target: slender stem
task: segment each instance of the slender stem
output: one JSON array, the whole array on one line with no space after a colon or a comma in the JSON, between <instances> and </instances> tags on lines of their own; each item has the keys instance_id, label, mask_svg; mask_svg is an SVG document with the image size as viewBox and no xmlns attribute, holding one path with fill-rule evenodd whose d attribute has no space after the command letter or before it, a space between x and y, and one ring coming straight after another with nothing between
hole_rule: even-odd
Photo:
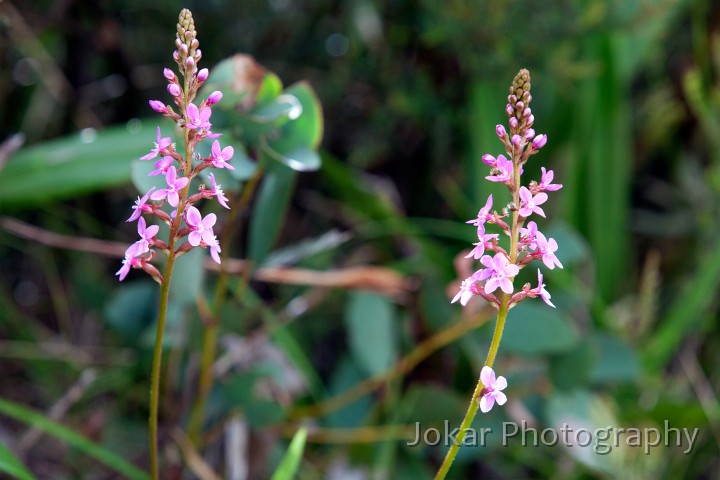
<instances>
[{"instance_id":1,"label":"slender stem","mask_svg":"<svg viewBox=\"0 0 720 480\"><path fill-rule=\"evenodd\" d=\"M446 455L443 462L436 475L435 479L440 480L445 478L455 458L467 432L476 414L479 405L478 400L484 387L480 379L478 379L465 416L459 428L457 437L457 441L453 442ZM492 340L485 364L487 366L492 367L500 344L508 311L509 296L505 295L501 304L498 315Z\"/></svg>"}]
</instances>

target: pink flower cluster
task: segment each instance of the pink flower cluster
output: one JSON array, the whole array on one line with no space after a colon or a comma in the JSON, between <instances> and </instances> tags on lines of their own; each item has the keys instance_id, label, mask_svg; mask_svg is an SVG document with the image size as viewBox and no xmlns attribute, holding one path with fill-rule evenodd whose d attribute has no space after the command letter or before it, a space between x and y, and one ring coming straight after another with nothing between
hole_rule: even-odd
<instances>
[{"instance_id":1,"label":"pink flower cluster","mask_svg":"<svg viewBox=\"0 0 720 480\"><path fill-rule=\"evenodd\" d=\"M195 147L206 138L215 139L221 135L213 133L211 124L212 106L221 100L223 94L216 90L198 104L192 103L199 89L208 77L209 71L205 68L198 70L197 65L202 56L197 39L191 35L182 39L178 36L173 56L184 79L183 84L171 69L165 68L163 73L168 82L167 92L172 96L176 109L158 100L151 100L149 104L153 110L171 119L185 130L185 151L190 153L186 159L178 150L170 137L162 137L161 128L157 127L157 138L153 148L139 159L147 161L155 159L154 169L148 176L164 176L166 185L162 188L152 188L136 200L132 214L127 221L137 221L140 238L127 249L121 268L115 273L122 282L132 268L143 269L161 284L163 275L149 262L154 258L154 247L169 256L183 255L195 247L208 248L214 261L220 263L220 246L213 229L217 219L213 212L204 217L194 205L202 199L215 197L221 206L229 209L228 200L212 173L208 175L211 186L200 185L198 194L189 195L190 184L205 168L216 168L235 169L229 162L234 154L233 146L222 148L218 140L214 140L209 158L200 158L193 162ZM155 217L170 227L170 239L166 242L157 238L159 228L156 224L148 227L143 215ZM177 247L177 243L185 236L188 241ZM162 209L165 204L171 207L169 212Z\"/></svg>"}]
</instances>

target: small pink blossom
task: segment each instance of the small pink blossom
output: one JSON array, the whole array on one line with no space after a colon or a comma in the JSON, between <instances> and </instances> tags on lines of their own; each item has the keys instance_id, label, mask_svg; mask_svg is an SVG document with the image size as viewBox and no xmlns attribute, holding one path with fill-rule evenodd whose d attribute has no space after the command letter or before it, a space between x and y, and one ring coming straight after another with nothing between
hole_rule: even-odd
<instances>
[{"instance_id":1,"label":"small pink blossom","mask_svg":"<svg viewBox=\"0 0 720 480\"><path fill-rule=\"evenodd\" d=\"M554 178L554 174L553 170L548 170L546 171L545 167L541 167L542 174L540 183L537 188L540 190L552 191L556 191L562 188L562 184L552 184L553 178Z\"/></svg>"},{"instance_id":2,"label":"small pink blossom","mask_svg":"<svg viewBox=\"0 0 720 480\"><path fill-rule=\"evenodd\" d=\"M531 250L536 250L537 246L535 239L536 235L538 231L536 222L531 221L527 223L527 228L520 228L521 241Z\"/></svg>"},{"instance_id":3,"label":"small pink blossom","mask_svg":"<svg viewBox=\"0 0 720 480\"><path fill-rule=\"evenodd\" d=\"M213 166L217 168L226 168L230 170L236 169L226 161L231 159L234 153L234 150L232 146L227 146L221 150L220 146L219 141L215 140L211 148L212 162Z\"/></svg>"},{"instance_id":4,"label":"small pink blossom","mask_svg":"<svg viewBox=\"0 0 720 480\"><path fill-rule=\"evenodd\" d=\"M199 133L203 131L209 131L211 127L211 123L209 121L212 111L209 107L205 107L200 111L195 104L191 103L187 106L187 118L186 127L190 129L195 130Z\"/></svg>"},{"instance_id":5,"label":"small pink blossom","mask_svg":"<svg viewBox=\"0 0 720 480\"><path fill-rule=\"evenodd\" d=\"M132 267L138 268L142 268L142 262L138 259L131 255L126 252L124 259L123 259L121 268L114 274L119 276L119 281L123 281L126 277Z\"/></svg>"},{"instance_id":6,"label":"small pink blossom","mask_svg":"<svg viewBox=\"0 0 720 480\"><path fill-rule=\"evenodd\" d=\"M522 205L519 211L519 215L523 217L529 217L533 212L545 218L544 210L538 206L547 201L548 197L543 191L533 196L531 192L524 186L521 186L519 195L522 201Z\"/></svg>"},{"instance_id":7,"label":"small pink blossom","mask_svg":"<svg viewBox=\"0 0 720 480\"><path fill-rule=\"evenodd\" d=\"M174 159L170 156L164 156L157 160L154 164L155 170L149 173L148 176L154 176L162 174L165 175L169 169L173 164Z\"/></svg>"},{"instance_id":8,"label":"small pink blossom","mask_svg":"<svg viewBox=\"0 0 720 480\"><path fill-rule=\"evenodd\" d=\"M136 220L140 217L143 212L148 213L152 212L152 206L146 203L151 193L156 187L152 187L143 197L139 197L135 202L135 206L132 206L133 212L129 219L125 221L130 222Z\"/></svg>"},{"instance_id":9,"label":"small pink blossom","mask_svg":"<svg viewBox=\"0 0 720 480\"><path fill-rule=\"evenodd\" d=\"M488 180L494 182L512 182L514 173L513 170L513 165L512 161L508 160L504 155L498 155L496 164L493 168L493 171L491 175L484 177Z\"/></svg>"},{"instance_id":10,"label":"small pink blossom","mask_svg":"<svg viewBox=\"0 0 720 480\"><path fill-rule=\"evenodd\" d=\"M536 254L542 255L542 261L549 269L553 269L557 266L562 269L563 267L561 263L554 254L558 248L556 241L551 237L548 241L542 233L538 231L535 236L536 240L537 248Z\"/></svg>"},{"instance_id":11,"label":"small pink blossom","mask_svg":"<svg viewBox=\"0 0 720 480\"><path fill-rule=\"evenodd\" d=\"M466 279L462 281L461 285L460 290L455 296L451 302L454 303L459 300L462 306L466 306L471 298L475 295L479 294L478 288L476 284L478 280L479 272L475 272L475 273Z\"/></svg>"},{"instance_id":12,"label":"small pink blossom","mask_svg":"<svg viewBox=\"0 0 720 480\"><path fill-rule=\"evenodd\" d=\"M218 264L221 264L221 260L219 254L221 250L217 237L214 237L214 242L209 244L210 254L211 258Z\"/></svg>"},{"instance_id":13,"label":"small pink blossom","mask_svg":"<svg viewBox=\"0 0 720 480\"><path fill-rule=\"evenodd\" d=\"M216 216L213 212L209 214L203 219L198 209L193 206L189 206L186 211L185 218L187 225L190 227L191 231L188 237L188 241L193 246L199 246L202 241L209 245L217 244L212 228L216 222Z\"/></svg>"},{"instance_id":14,"label":"small pink blossom","mask_svg":"<svg viewBox=\"0 0 720 480\"><path fill-rule=\"evenodd\" d=\"M497 234L484 234L480 242L472 244L475 246L469 254L464 257L467 258L473 258L478 261L484 254L485 250L493 239L496 239L500 236Z\"/></svg>"},{"instance_id":15,"label":"small pink blossom","mask_svg":"<svg viewBox=\"0 0 720 480\"><path fill-rule=\"evenodd\" d=\"M165 176L167 184L167 188L155 191L151 194L151 199L157 201L167 197L168 203L173 207L177 207L179 202L179 192L188 184L189 179L185 177L177 177L175 166L170 166Z\"/></svg>"},{"instance_id":16,"label":"small pink blossom","mask_svg":"<svg viewBox=\"0 0 720 480\"><path fill-rule=\"evenodd\" d=\"M485 206L480 209L476 218L472 220L465 222L477 227L478 231L478 238L482 239L485 232L484 224L489 220L493 219L493 215L490 215L490 211L492 208L493 197L490 195L487 200Z\"/></svg>"},{"instance_id":17,"label":"small pink blossom","mask_svg":"<svg viewBox=\"0 0 720 480\"><path fill-rule=\"evenodd\" d=\"M217 184L214 176L211 172L209 175L212 187L209 191L212 196L216 196L219 204L225 208L230 209L227 203L228 198L224 196L224 192L221 188L221 185Z\"/></svg>"},{"instance_id":18,"label":"small pink blossom","mask_svg":"<svg viewBox=\"0 0 720 480\"><path fill-rule=\"evenodd\" d=\"M140 158L140 160L148 160L156 157L160 154L168 152L168 148L172 145L172 137L166 137L162 138L161 131L160 127L157 127L157 142L154 143L154 148L147 154Z\"/></svg>"},{"instance_id":19,"label":"small pink blossom","mask_svg":"<svg viewBox=\"0 0 720 480\"><path fill-rule=\"evenodd\" d=\"M502 406L506 403L507 399L506 395L500 390L504 390L507 386L507 381L505 377L501 376L496 378L494 370L488 366L484 366L481 370L480 379L484 387L481 393L482 395L479 401L480 405L480 409L484 414L491 410L495 403Z\"/></svg>"},{"instance_id":20,"label":"small pink blossom","mask_svg":"<svg viewBox=\"0 0 720 480\"><path fill-rule=\"evenodd\" d=\"M152 225L146 228L146 221L141 215L138 219L137 231L141 238L129 247L126 251L126 256L130 255L134 257L141 255L149 251L149 248L158 232L160 228L156 225Z\"/></svg>"},{"instance_id":21,"label":"small pink blossom","mask_svg":"<svg viewBox=\"0 0 720 480\"><path fill-rule=\"evenodd\" d=\"M543 276L539 268L538 271L538 286L534 289L529 292L532 296L538 296L548 305L555 308L554 304L550 301L551 297L550 293L545 289L545 285L543 282Z\"/></svg>"},{"instance_id":22,"label":"small pink blossom","mask_svg":"<svg viewBox=\"0 0 720 480\"><path fill-rule=\"evenodd\" d=\"M519 271L519 267L514 264L510 264L508 259L503 253L496 253L494 257L487 255L483 256L480 261L486 268L480 271L478 280L486 280L484 290L487 295L494 292L498 287L507 294L512 293L513 289L511 278L517 275Z\"/></svg>"}]
</instances>

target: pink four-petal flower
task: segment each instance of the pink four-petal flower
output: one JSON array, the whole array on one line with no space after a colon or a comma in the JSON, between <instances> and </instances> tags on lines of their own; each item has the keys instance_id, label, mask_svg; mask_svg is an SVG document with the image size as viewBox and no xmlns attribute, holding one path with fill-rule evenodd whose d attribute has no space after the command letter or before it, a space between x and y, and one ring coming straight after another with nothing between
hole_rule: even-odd
<instances>
[{"instance_id":1,"label":"pink four-petal flower","mask_svg":"<svg viewBox=\"0 0 720 480\"><path fill-rule=\"evenodd\" d=\"M171 137L166 137L162 138L161 131L160 127L157 127L157 141L154 145L154 148L147 154L139 158L142 160L148 160L157 157L159 154L166 153L169 146L172 145L172 141Z\"/></svg>"},{"instance_id":2,"label":"pink four-petal flower","mask_svg":"<svg viewBox=\"0 0 720 480\"><path fill-rule=\"evenodd\" d=\"M190 227L191 231L188 237L188 241L193 246L199 246L202 240L207 245L213 245L217 243L212 228L216 222L216 216L213 212L204 217L203 219L198 209L193 206L189 206L186 211L185 218L187 225Z\"/></svg>"},{"instance_id":3,"label":"pink four-petal flower","mask_svg":"<svg viewBox=\"0 0 720 480\"><path fill-rule=\"evenodd\" d=\"M211 161L214 167L219 168L226 168L230 170L234 170L235 168L227 162L230 158L231 159L234 153L234 148L231 146L227 146L221 150L219 141L215 140L211 148Z\"/></svg>"},{"instance_id":4,"label":"pink four-petal flower","mask_svg":"<svg viewBox=\"0 0 720 480\"><path fill-rule=\"evenodd\" d=\"M185 177L177 177L177 173L174 166L170 166L165 176L167 184L167 188L155 191L151 195L151 199L157 201L167 197L168 203L173 207L177 207L179 202L179 192L188 184L189 179Z\"/></svg>"},{"instance_id":5,"label":"pink four-petal flower","mask_svg":"<svg viewBox=\"0 0 720 480\"><path fill-rule=\"evenodd\" d=\"M557 266L562 269L563 267L561 263L554 254L558 248L557 242L551 237L548 241L542 233L538 231L535 236L537 248L536 253L542 254L542 261L549 269L553 269Z\"/></svg>"},{"instance_id":6,"label":"pink four-petal flower","mask_svg":"<svg viewBox=\"0 0 720 480\"><path fill-rule=\"evenodd\" d=\"M143 263L138 259L131 255L126 252L121 268L114 274L119 276L119 281L123 281L129 272L132 267L141 268Z\"/></svg>"},{"instance_id":7,"label":"pink four-petal flower","mask_svg":"<svg viewBox=\"0 0 720 480\"><path fill-rule=\"evenodd\" d=\"M133 212L127 222L133 221L139 218L143 212L147 213L152 212L152 207L146 203L151 193L156 187L152 187L143 197L139 197L135 202L135 206L132 206Z\"/></svg>"},{"instance_id":8,"label":"pink four-petal flower","mask_svg":"<svg viewBox=\"0 0 720 480\"><path fill-rule=\"evenodd\" d=\"M553 178L554 178L554 174L553 170L548 170L546 171L545 167L541 167L542 174L540 183L538 186L540 190L551 191L556 191L562 188L562 184L552 184Z\"/></svg>"},{"instance_id":9,"label":"pink four-petal flower","mask_svg":"<svg viewBox=\"0 0 720 480\"><path fill-rule=\"evenodd\" d=\"M548 197L546 193L540 192L533 196L528 187L522 186L519 193L522 204L518 214L523 217L529 217L533 212L545 218L545 213L539 206L547 201Z\"/></svg>"},{"instance_id":10,"label":"pink four-petal flower","mask_svg":"<svg viewBox=\"0 0 720 480\"><path fill-rule=\"evenodd\" d=\"M493 258L488 255L483 256L480 261L486 268L480 271L478 280L486 280L484 290L487 295L494 292L498 287L507 294L512 293L513 289L512 281L510 279L518 274L519 268L517 265L509 263L508 257L501 253L497 253Z\"/></svg>"},{"instance_id":11,"label":"pink four-petal flower","mask_svg":"<svg viewBox=\"0 0 720 480\"><path fill-rule=\"evenodd\" d=\"M138 218L137 231L141 238L129 247L126 251L126 255L130 255L136 257L149 251L150 245L160 228L156 225L152 225L147 228L145 220L142 216Z\"/></svg>"},{"instance_id":12,"label":"pink four-petal flower","mask_svg":"<svg viewBox=\"0 0 720 480\"><path fill-rule=\"evenodd\" d=\"M200 111L195 104L191 103L187 106L187 115L188 119L186 123L186 127L199 132L210 130L211 124L209 121L212 111L209 107L205 107Z\"/></svg>"},{"instance_id":13,"label":"pink four-petal flower","mask_svg":"<svg viewBox=\"0 0 720 480\"><path fill-rule=\"evenodd\" d=\"M480 410L484 413L490 412L495 403L502 405L506 404L507 399L506 395L502 392L507 386L507 380L502 375L496 378L494 370L491 367L485 366L481 369L480 379L484 387L482 391L482 396L479 401L480 405Z\"/></svg>"},{"instance_id":14,"label":"pink four-petal flower","mask_svg":"<svg viewBox=\"0 0 720 480\"><path fill-rule=\"evenodd\" d=\"M224 196L224 192L221 188L221 185L217 184L214 176L211 172L209 175L212 187L209 191L211 195L216 196L219 204L227 209L231 208L227 205L228 198Z\"/></svg>"},{"instance_id":15,"label":"pink four-petal flower","mask_svg":"<svg viewBox=\"0 0 720 480\"><path fill-rule=\"evenodd\" d=\"M493 198L491 194L488 198L484 207L480 209L476 218L472 220L467 221L466 223L471 224L477 227L478 231L478 238L482 239L485 232L485 228L484 226L485 222L494 218L490 215L490 211L492 208Z\"/></svg>"},{"instance_id":16,"label":"pink four-petal flower","mask_svg":"<svg viewBox=\"0 0 720 480\"><path fill-rule=\"evenodd\" d=\"M551 297L550 293L545 289L545 285L543 282L543 276L539 268L538 271L538 286L530 291L535 295L538 296L548 305L555 308L554 304L550 301Z\"/></svg>"}]
</instances>

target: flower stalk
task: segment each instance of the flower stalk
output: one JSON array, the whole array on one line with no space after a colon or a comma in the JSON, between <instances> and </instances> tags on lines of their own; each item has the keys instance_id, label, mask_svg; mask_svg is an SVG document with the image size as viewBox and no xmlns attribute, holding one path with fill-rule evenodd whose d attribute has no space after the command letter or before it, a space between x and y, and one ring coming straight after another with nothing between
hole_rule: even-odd
<instances>
[{"instance_id":1,"label":"flower stalk","mask_svg":"<svg viewBox=\"0 0 720 480\"><path fill-rule=\"evenodd\" d=\"M539 297L551 307L550 295L544 287L542 273L538 270L538 287L532 288L528 283L515 292L513 282L520 270L535 260L540 260L550 269L563 266L555 256L557 245L554 239L549 240L538 230L534 221L524 222L533 214L546 217L541 205L549 198L545 192L558 190L562 185L552 184L553 172L542 167L543 176L540 182L532 181L528 187L521 185L522 166L547 143L547 135L536 135L533 128L534 118L529 105L532 101L530 75L527 70L521 69L511 84L506 109L509 120L509 133L502 124L495 128L510 160L503 155L496 157L486 154L482 161L492 169L486 180L506 184L513 200L499 212L492 211L492 195L475 219L466 222L476 226L479 241L466 258L474 257L484 266L462 282L461 289L451 302L459 301L464 306L475 296L481 296L498 311L494 332L485 363L475 387L468 408L459 428L457 439L450 447L436 475L435 479L445 479L479 407L484 414L496 404L503 405L508 399L502 391L508 383L502 376L496 378L493 368L498 352L509 310L527 297ZM510 237L509 248L506 252L499 244L497 234L486 234L485 224L494 224ZM486 250L495 252L494 257L484 254ZM499 287L502 293L494 294Z\"/></svg>"}]
</instances>

